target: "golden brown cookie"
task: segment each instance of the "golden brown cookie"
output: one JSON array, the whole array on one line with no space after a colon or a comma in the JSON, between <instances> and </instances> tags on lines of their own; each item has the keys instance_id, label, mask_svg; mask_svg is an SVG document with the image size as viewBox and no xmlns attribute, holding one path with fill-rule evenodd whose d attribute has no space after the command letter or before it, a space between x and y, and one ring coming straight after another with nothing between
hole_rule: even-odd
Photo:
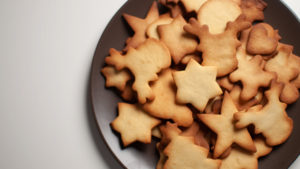
<instances>
[{"instance_id":1,"label":"golden brown cookie","mask_svg":"<svg viewBox=\"0 0 300 169\"><path fill-rule=\"evenodd\" d=\"M152 128L159 124L160 120L153 117L149 115L141 109L141 107L137 105L124 103L118 103L118 107L119 113L118 117L111 123L112 128L121 134L121 137L123 144L125 147L132 143L136 141L139 141L145 143L150 143L151 141L151 134Z\"/></svg>"},{"instance_id":2,"label":"golden brown cookie","mask_svg":"<svg viewBox=\"0 0 300 169\"><path fill-rule=\"evenodd\" d=\"M241 0L241 5L242 12L246 17L247 20L252 23L253 21L262 20L264 19L264 15L263 10L267 7L267 3L262 0Z\"/></svg>"},{"instance_id":3,"label":"golden brown cookie","mask_svg":"<svg viewBox=\"0 0 300 169\"><path fill-rule=\"evenodd\" d=\"M287 106L285 103L280 102L279 97L281 93L283 88L283 84L272 81L271 87L265 94L268 100L267 104L263 107L260 105L252 107L248 111L244 112L239 112L234 115L234 119L238 122L234 125L238 128L243 128L251 124L253 124L255 128L255 133L257 134L261 133L266 137L266 142L269 146L273 146L278 145L284 142L290 135L293 128L293 119L289 118L285 110Z\"/></svg>"},{"instance_id":4,"label":"golden brown cookie","mask_svg":"<svg viewBox=\"0 0 300 169\"><path fill-rule=\"evenodd\" d=\"M158 19L151 23L147 28L146 33L148 38L160 39L157 29L158 26L161 25L170 24L173 20L173 19L170 15L169 13L165 13L167 14L160 15Z\"/></svg>"},{"instance_id":5,"label":"golden brown cookie","mask_svg":"<svg viewBox=\"0 0 300 169\"><path fill-rule=\"evenodd\" d=\"M161 25L157 27L160 37L162 42L164 42L170 51L173 60L175 64L178 64L180 61L186 54L193 53L196 49L197 44L197 40L190 34L184 31L183 26L186 25L186 21L184 19L181 15L179 15L169 24Z\"/></svg>"},{"instance_id":6,"label":"golden brown cookie","mask_svg":"<svg viewBox=\"0 0 300 169\"><path fill-rule=\"evenodd\" d=\"M234 147L231 151L228 157L222 160L222 163L220 169L258 169L258 158L264 156L265 156L271 152L272 151L272 147L268 146L262 138L256 138L254 141L256 148L257 148L257 152L253 153L250 153L238 147Z\"/></svg>"},{"instance_id":7,"label":"golden brown cookie","mask_svg":"<svg viewBox=\"0 0 300 169\"><path fill-rule=\"evenodd\" d=\"M278 43L278 38L275 34L275 30L271 27L272 30L268 30L266 27L266 24L258 24L254 26L253 26L250 32L248 39L247 48L247 52L254 55L268 55L274 53L277 47Z\"/></svg>"},{"instance_id":8,"label":"golden brown cookie","mask_svg":"<svg viewBox=\"0 0 300 169\"><path fill-rule=\"evenodd\" d=\"M218 70L218 77L224 76L236 69L238 62L236 58L236 50L241 44L237 38L237 33L249 27L250 27L250 23L244 20L243 15L238 18L233 22L229 22L224 33L218 34L211 34L207 25L201 26L198 21L193 18L191 18L188 25L184 26L185 30L195 35L200 39L200 43L197 48L197 50L201 51L203 60L202 65L205 66L217 66Z\"/></svg>"},{"instance_id":9,"label":"golden brown cookie","mask_svg":"<svg viewBox=\"0 0 300 169\"><path fill-rule=\"evenodd\" d=\"M235 143L244 148L252 152L255 152L256 150L255 146L251 137L247 129L245 128L239 130L235 128L234 123L233 115L238 111L230 95L226 92L225 92L221 110L221 114L199 114L197 115L199 119L218 135L214 151L214 158L217 158L224 153L226 149L227 149L234 143Z\"/></svg>"},{"instance_id":10,"label":"golden brown cookie","mask_svg":"<svg viewBox=\"0 0 300 169\"><path fill-rule=\"evenodd\" d=\"M292 55L293 46L283 44L279 44L278 48L278 52L274 57L267 61L266 65L265 66L265 70L271 72L275 72L277 75L277 81L280 82L284 83L284 87L282 92L280 96L280 100L288 104L295 102L298 98L299 96L299 92L295 85L294 85L290 82L297 77L299 73L299 68L295 68L294 65L289 62L293 56Z\"/></svg>"},{"instance_id":11,"label":"golden brown cookie","mask_svg":"<svg viewBox=\"0 0 300 169\"><path fill-rule=\"evenodd\" d=\"M146 40L146 31L147 27L159 17L159 13L156 1L154 1L145 18L145 19L138 18L138 17L127 14L123 14L123 16L127 22L134 32L134 33L133 37L129 38L126 42L126 46L124 50L127 51L129 48L130 47L136 48L137 47Z\"/></svg>"},{"instance_id":12,"label":"golden brown cookie","mask_svg":"<svg viewBox=\"0 0 300 169\"><path fill-rule=\"evenodd\" d=\"M221 164L221 160L216 160L207 158L209 152L210 151L200 146L197 146L194 142L194 141L192 137L178 136L172 139L169 145L165 148L164 152L167 156L168 158L166 162L165 161L164 169L184 169L182 168L189 169L201 168L212 169L217 169L219 168Z\"/></svg>"},{"instance_id":13,"label":"golden brown cookie","mask_svg":"<svg viewBox=\"0 0 300 169\"><path fill-rule=\"evenodd\" d=\"M123 91L125 88L127 81L131 79L131 76L127 69L126 71L125 69L119 71L117 70L112 66L105 66L101 71L101 73L105 76L106 80L106 84L105 82L106 87L115 87L121 91Z\"/></svg>"},{"instance_id":14,"label":"golden brown cookie","mask_svg":"<svg viewBox=\"0 0 300 169\"><path fill-rule=\"evenodd\" d=\"M173 79L172 72L174 72L174 70L170 69L165 69L159 76L157 81L152 85L151 86L153 92L155 96L155 98L153 101L145 103L143 107L148 113L155 117L163 119L171 119L175 122L180 126L184 126L187 127L191 125L193 123L193 119L192 112L186 105L177 103L176 100L176 87Z\"/></svg>"},{"instance_id":15,"label":"golden brown cookie","mask_svg":"<svg viewBox=\"0 0 300 169\"><path fill-rule=\"evenodd\" d=\"M263 58L259 55L256 55L249 60L245 58L241 59L239 59L238 68L233 72L229 75L229 77L232 82L236 82L241 81L243 88L241 93L240 98L245 101L249 100L254 97L257 93L260 87L267 87L269 86L272 79L276 78L276 77L275 73L268 72L263 70L262 66L263 62Z\"/></svg>"},{"instance_id":16,"label":"golden brown cookie","mask_svg":"<svg viewBox=\"0 0 300 169\"><path fill-rule=\"evenodd\" d=\"M157 75L162 69L167 68L171 65L171 58L168 50L166 46L161 42L155 39L148 39L135 49L130 47L128 51L125 55L122 55L113 49L111 49L111 55L105 58L107 64L115 66L118 71L124 68L128 68L134 76L135 80L132 87L137 93L139 102L143 104L148 100L153 100L155 96L150 87L148 82L152 81L157 80L158 76Z\"/></svg>"}]
</instances>

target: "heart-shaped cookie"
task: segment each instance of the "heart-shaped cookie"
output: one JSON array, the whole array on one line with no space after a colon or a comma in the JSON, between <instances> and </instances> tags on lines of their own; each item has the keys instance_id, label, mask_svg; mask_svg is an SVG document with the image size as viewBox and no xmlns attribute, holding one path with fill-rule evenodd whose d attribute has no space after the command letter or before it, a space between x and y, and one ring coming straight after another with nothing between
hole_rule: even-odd
<instances>
[{"instance_id":1,"label":"heart-shaped cookie","mask_svg":"<svg viewBox=\"0 0 300 169\"><path fill-rule=\"evenodd\" d=\"M270 32L271 31L270 29L266 29L263 25L258 24L253 27L249 35L248 40L247 47L247 52L254 55L265 55L272 54L276 49L278 44L278 40L277 36L271 36L275 34ZM274 30L273 30L274 32L276 31Z\"/></svg>"}]
</instances>

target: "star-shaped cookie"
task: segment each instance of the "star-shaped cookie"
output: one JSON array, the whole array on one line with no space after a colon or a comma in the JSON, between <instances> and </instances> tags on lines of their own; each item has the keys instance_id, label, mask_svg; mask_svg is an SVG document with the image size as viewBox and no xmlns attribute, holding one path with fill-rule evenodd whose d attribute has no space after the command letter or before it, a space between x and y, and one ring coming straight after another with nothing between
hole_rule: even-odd
<instances>
[{"instance_id":1,"label":"star-shaped cookie","mask_svg":"<svg viewBox=\"0 0 300 169\"><path fill-rule=\"evenodd\" d=\"M247 129L247 128L240 129L236 129L234 125L234 120L233 115L238 111L230 95L226 92L225 93L221 110L221 114L198 114L199 119L203 122L213 131L217 134L217 139L214 151L214 157L217 158L228 148L234 143L252 152L255 152L256 150L254 143Z\"/></svg>"},{"instance_id":2,"label":"star-shaped cookie","mask_svg":"<svg viewBox=\"0 0 300 169\"><path fill-rule=\"evenodd\" d=\"M124 69L119 71L117 70L112 66L105 66L101 71L101 73L105 76L106 80L106 87L115 87L121 91L123 91L125 89L127 81L131 79L130 73L126 70Z\"/></svg>"},{"instance_id":3,"label":"star-shaped cookie","mask_svg":"<svg viewBox=\"0 0 300 169\"><path fill-rule=\"evenodd\" d=\"M141 107L137 105L125 103L118 103L118 107L119 113L118 117L111 123L112 128L121 134L121 137L123 144L125 147L132 143L136 141L139 141L145 143L150 143L151 141L151 134L152 128L153 128L160 123L160 120L153 117L149 115L141 109Z\"/></svg>"},{"instance_id":4,"label":"star-shaped cookie","mask_svg":"<svg viewBox=\"0 0 300 169\"><path fill-rule=\"evenodd\" d=\"M126 42L127 46L123 49L127 51L129 47L131 47L135 48L145 41L146 39L146 30L148 26L149 25L157 19L159 18L159 13L156 1L154 1L145 18L145 19L138 18L138 17L127 14L123 14L123 16L127 22L134 32L134 33L133 37L129 38Z\"/></svg>"},{"instance_id":5,"label":"star-shaped cookie","mask_svg":"<svg viewBox=\"0 0 300 169\"><path fill-rule=\"evenodd\" d=\"M213 66L202 66L197 62L195 60L191 59L188 64L184 71L179 71L173 72L173 76L177 89L176 100L181 103L190 103L199 110L202 111L204 110L209 99L213 98L223 93L221 89L216 81L217 68Z\"/></svg>"}]
</instances>

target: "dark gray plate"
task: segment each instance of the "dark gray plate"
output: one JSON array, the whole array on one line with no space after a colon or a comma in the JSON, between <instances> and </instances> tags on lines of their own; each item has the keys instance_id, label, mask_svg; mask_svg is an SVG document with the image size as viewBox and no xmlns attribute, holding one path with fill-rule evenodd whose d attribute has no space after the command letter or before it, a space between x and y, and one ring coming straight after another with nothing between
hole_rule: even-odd
<instances>
[{"instance_id":1,"label":"dark gray plate","mask_svg":"<svg viewBox=\"0 0 300 169\"><path fill-rule=\"evenodd\" d=\"M91 79L91 95L94 114L102 137L109 148L116 158L125 168L134 169L154 169L158 158L154 147L155 143L147 145L136 143L125 149L121 145L119 135L112 130L109 123L117 116L117 102L121 101L121 100L114 90L105 88L105 79L100 73L101 68L104 66L104 59L108 54L109 48L115 48L119 50L123 49L125 41L132 33L132 32L122 17L123 12L143 18L145 17L147 11L152 3L152 0L129 0L115 15L110 22L103 33L96 50L92 64ZM272 153L266 157L259 160L259 169L285 169L289 167L292 162L296 159L300 151L300 122L300 100L289 106L287 111L289 115L294 121L294 129L289 139L283 144L277 147L275 147ZM300 24L294 15L278 0L266 0L268 6L265 12L265 22L270 23L274 28L279 29L279 33L282 37L282 42L294 45L294 53L300 57Z\"/></svg>"}]
</instances>

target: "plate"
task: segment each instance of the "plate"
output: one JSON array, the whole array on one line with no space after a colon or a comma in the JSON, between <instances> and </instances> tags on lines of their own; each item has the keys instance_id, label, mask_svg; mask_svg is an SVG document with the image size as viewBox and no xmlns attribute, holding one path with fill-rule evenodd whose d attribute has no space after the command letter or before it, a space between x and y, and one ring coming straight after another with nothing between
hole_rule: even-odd
<instances>
[{"instance_id":1,"label":"plate","mask_svg":"<svg viewBox=\"0 0 300 169\"><path fill-rule=\"evenodd\" d=\"M96 49L93 60L90 80L91 88L91 97L94 114L102 137L107 145L111 152L122 165L123 167L131 169L154 169L158 159L158 155L154 148L156 140L154 140L152 144L146 145L139 143L135 143L124 149L121 144L120 135L111 129L110 124L117 115L117 102L122 101L115 91L111 89L105 88L105 79L100 73L101 68L105 65L104 59L108 54L109 48L115 48L119 50L123 49L126 39L133 34L133 33L125 21L122 17L123 12L143 18L144 18L153 0L128 0L119 10L112 19L103 33ZM274 148L272 153L266 157L259 160L259 169L281 169L288 168L292 162L296 159L300 152L300 123L296 123L300 121L300 98L297 102L289 106L287 110L288 114L294 121L294 129L289 139L283 144ZM281 42L294 45L294 53L300 57L300 24L294 15L278 0L264 0L269 4L265 11L265 22L270 23L275 29L279 29L279 33L282 37Z\"/></svg>"}]
</instances>

